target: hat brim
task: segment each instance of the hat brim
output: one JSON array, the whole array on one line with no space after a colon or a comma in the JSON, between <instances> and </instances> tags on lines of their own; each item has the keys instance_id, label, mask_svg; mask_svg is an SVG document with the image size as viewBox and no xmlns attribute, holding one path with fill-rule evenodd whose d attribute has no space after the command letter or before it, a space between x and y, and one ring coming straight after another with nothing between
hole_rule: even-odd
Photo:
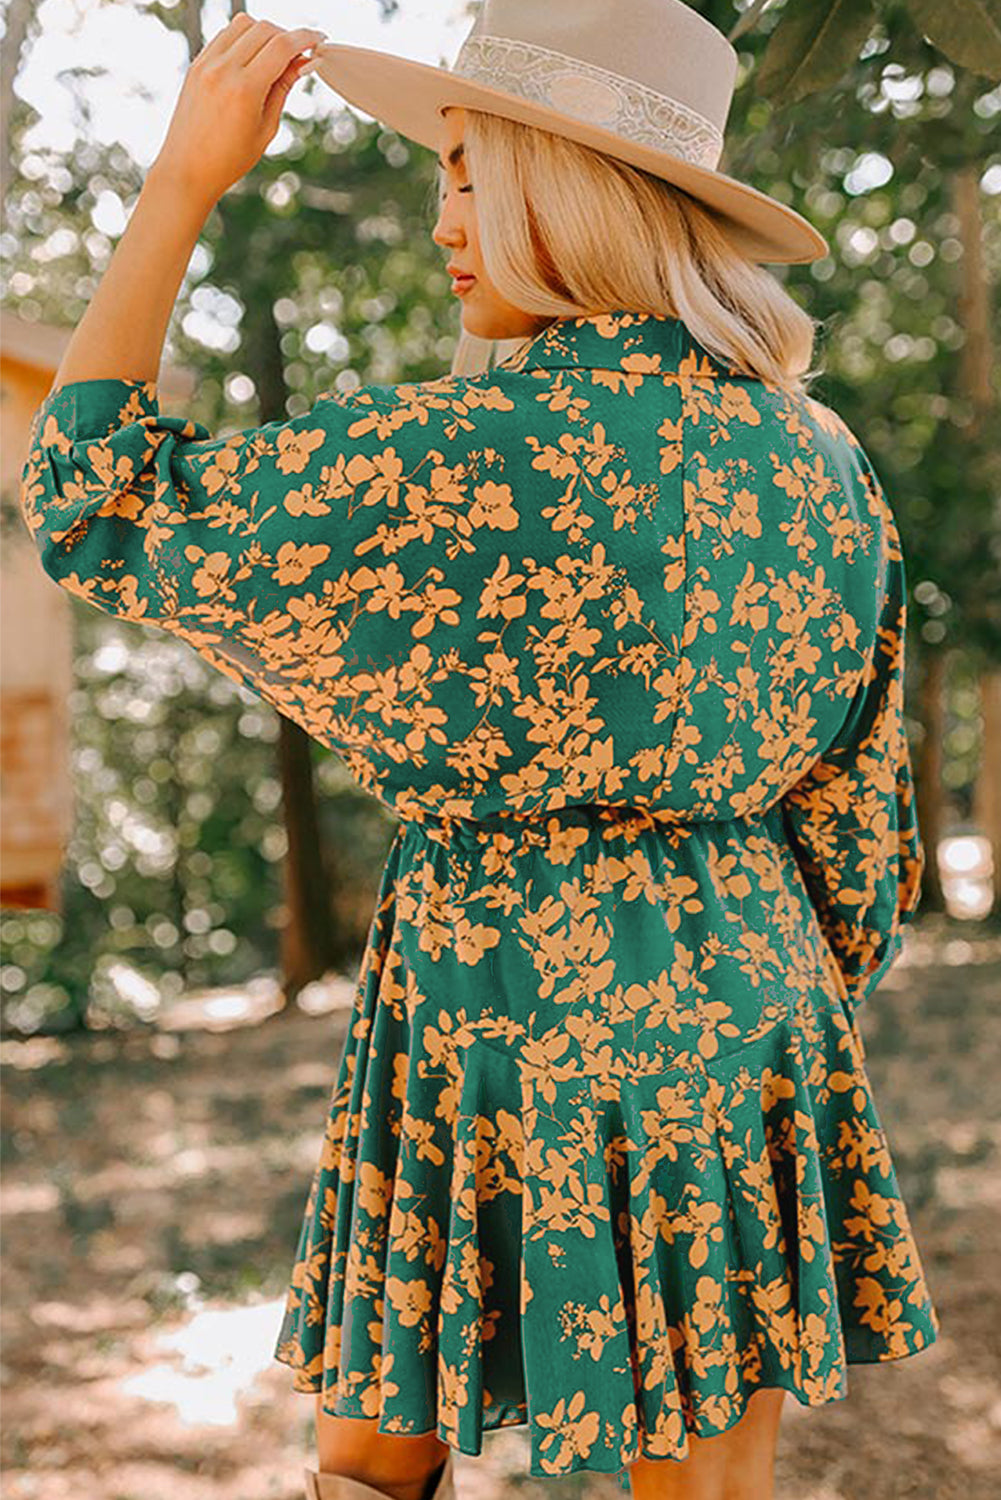
<instances>
[{"instance_id":1,"label":"hat brim","mask_svg":"<svg viewBox=\"0 0 1001 1500\"><path fill-rule=\"evenodd\" d=\"M696 166L655 147L629 141L610 130L578 120L557 109L462 77L444 69L374 49L325 42L315 48L313 73L340 96L400 134L436 152L440 149L443 109L456 106L475 108L551 131L608 154L671 182L717 212L725 222L725 230L741 251L756 262L807 263L829 254L828 242L804 217L769 195L713 169Z\"/></svg>"}]
</instances>

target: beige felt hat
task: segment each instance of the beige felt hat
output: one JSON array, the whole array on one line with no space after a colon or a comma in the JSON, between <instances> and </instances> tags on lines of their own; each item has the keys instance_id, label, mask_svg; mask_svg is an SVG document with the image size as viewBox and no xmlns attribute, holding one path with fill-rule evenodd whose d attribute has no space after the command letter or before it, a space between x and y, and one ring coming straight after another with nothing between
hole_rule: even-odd
<instances>
[{"instance_id":1,"label":"beige felt hat","mask_svg":"<svg viewBox=\"0 0 1001 1500\"><path fill-rule=\"evenodd\" d=\"M755 262L810 262L828 253L827 241L805 218L775 199L717 170L737 67L737 52L722 33L680 0L484 0L450 70L371 49L332 42L316 47L314 73L346 100L408 138L438 152L443 109L458 105L497 114L559 134L661 177L718 212L732 241Z\"/></svg>"}]
</instances>

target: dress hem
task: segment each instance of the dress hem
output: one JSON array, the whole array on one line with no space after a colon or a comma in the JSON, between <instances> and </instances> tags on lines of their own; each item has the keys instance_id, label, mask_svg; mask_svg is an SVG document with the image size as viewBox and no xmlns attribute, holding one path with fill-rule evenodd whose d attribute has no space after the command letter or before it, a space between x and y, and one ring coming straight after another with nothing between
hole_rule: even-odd
<instances>
[{"instance_id":1,"label":"dress hem","mask_svg":"<svg viewBox=\"0 0 1001 1500\"><path fill-rule=\"evenodd\" d=\"M779 1389L795 1397L801 1407L815 1409L846 1399L848 1395L847 1380L835 1392L812 1398L794 1383L773 1376L754 1383L753 1388L741 1392L740 1402L731 1419L723 1427L711 1429L704 1434L686 1425L686 1435L710 1437L719 1436L733 1428L746 1413L750 1398L758 1390ZM856 1341L851 1335L862 1335L864 1330L846 1330L844 1367L897 1363L924 1353L938 1341L938 1328L915 1347L898 1351L884 1348L879 1353L867 1339ZM684 1455L680 1452L667 1453L646 1451L641 1447L618 1463L573 1462L566 1468L555 1469L529 1464L527 1471L530 1478L563 1478L579 1471L621 1475L638 1460L680 1462ZM291 1360L274 1354L274 1360L292 1370L295 1377L292 1389L297 1394L318 1394L322 1388L322 1382L311 1376L303 1376ZM417 1432L405 1436L423 1436L434 1433L456 1453L473 1458L482 1456L482 1443L475 1449L453 1442L439 1425ZM529 1426L531 1421L526 1409L526 1415L481 1422L481 1433L508 1427ZM378 1420L362 1412L340 1411L335 1415ZM504 1408L515 1412L524 1409L512 1403Z\"/></svg>"}]
</instances>

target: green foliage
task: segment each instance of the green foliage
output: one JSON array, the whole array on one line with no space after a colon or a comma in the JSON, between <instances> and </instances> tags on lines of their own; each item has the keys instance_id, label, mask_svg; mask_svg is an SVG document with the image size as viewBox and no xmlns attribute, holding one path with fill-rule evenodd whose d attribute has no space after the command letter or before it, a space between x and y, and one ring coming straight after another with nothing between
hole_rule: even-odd
<instances>
[{"instance_id":1,"label":"green foliage","mask_svg":"<svg viewBox=\"0 0 1001 1500\"><path fill-rule=\"evenodd\" d=\"M779 13L755 75L755 88L775 105L784 106L837 86L857 65L865 43L883 19L892 27L901 9L896 0L788 0ZM910 22L947 60L992 79L1001 79L1001 0L905 0Z\"/></svg>"},{"instance_id":2,"label":"green foliage","mask_svg":"<svg viewBox=\"0 0 1001 1500\"><path fill-rule=\"evenodd\" d=\"M1001 0L914 0L907 0L908 8L915 24L934 46L940 49L952 62L993 79L1001 78Z\"/></svg>"},{"instance_id":3,"label":"green foliage","mask_svg":"<svg viewBox=\"0 0 1001 1500\"><path fill-rule=\"evenodd\" d=\"M110 1024L152 1016L157 1003L199 984L238 984L277 966L276 908L280 899L277 863L285 849L279 791L274 772L275 714L180 643L109 618L74 599L76 682L71 705L75 818L63 873L62 914L24 913L2 919L7 966L5 1022L24 1030L49 1029L60 1024L52 1009Z\"/></svg>"},{"instance_id":4,"label":"green foliage","mask_svg":"<svg viewBox=\"0 0 1001 1500\"><path fill-rule=\"evenodd\" d=\"M837 84L856 59L872 28L872 0L811 0L807 3L787 4L777 25L772 33L755 77L756 90L776 104L787 104Z\"/></svg>"}]
</instances>

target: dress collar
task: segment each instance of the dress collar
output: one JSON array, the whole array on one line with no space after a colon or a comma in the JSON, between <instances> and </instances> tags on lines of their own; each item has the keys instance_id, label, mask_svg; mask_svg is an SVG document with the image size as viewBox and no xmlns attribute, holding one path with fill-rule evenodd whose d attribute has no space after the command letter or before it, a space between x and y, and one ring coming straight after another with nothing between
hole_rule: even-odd
<instances>
[{"instance_id":1,"label":"dress collar","mask_svg":"<svg viewBox=\"0 0 1001 1500\"><path fill-rule=\"evenodd\" d=\"M585 368L618 370L631 374L653 374L675 371L685 362L685 374L736 376L737 371L702 347L680 319L666 315L615 309L607 312L557 319L495 365L494 369L528 371L538 368Z\"/></svg>"}]
</instances>

